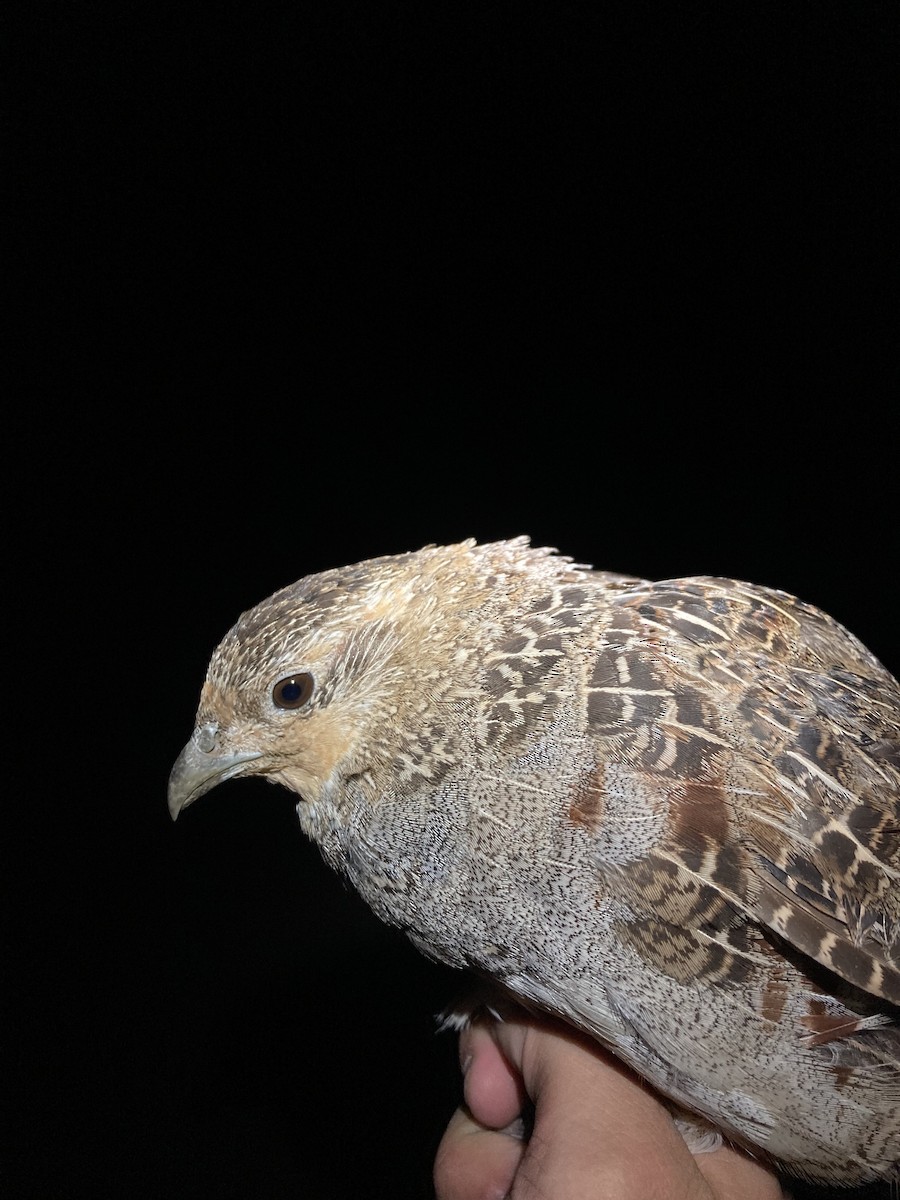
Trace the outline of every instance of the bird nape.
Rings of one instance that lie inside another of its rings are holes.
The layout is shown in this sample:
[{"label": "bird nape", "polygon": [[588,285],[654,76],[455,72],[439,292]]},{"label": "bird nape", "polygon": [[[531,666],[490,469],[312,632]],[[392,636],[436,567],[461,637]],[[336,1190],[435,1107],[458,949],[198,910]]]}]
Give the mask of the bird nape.
[{"label": "bird nape", "polygon": [[244,613],[214,652],[202,690],[194,733],[172,770],[169,801],[172,816],[227,778],[257,774],[297,792],[300,825],[382,919],[400,928],[429,956],[489,978],[506,997],[568,1021],[615,1052],[665,1097],[689,1143],[710,1145],[709,1129],[796,1177],[841,1185],[900,1178],[900,963],[900,687],[874,656],[837,621],[786,593],[724,578],[698,577],[654,582],[596,571],[518,538],[482,546],[472,541],[377,559],[307,577]]}]

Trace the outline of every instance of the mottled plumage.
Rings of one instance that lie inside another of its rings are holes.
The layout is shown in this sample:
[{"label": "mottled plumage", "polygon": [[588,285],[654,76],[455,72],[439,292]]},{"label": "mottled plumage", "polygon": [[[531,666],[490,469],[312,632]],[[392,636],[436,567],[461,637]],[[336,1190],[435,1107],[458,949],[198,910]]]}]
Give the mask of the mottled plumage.
[{"label": "mottled plumage", "polygon": [[900,1177],[900,962],[900,687],[869,651],[832,618],[787,594],[726,579],[692,578],[654,583],[590,570],[517,539],[479,547],[472,542],[376,560],[302,579],[243,615],[213,654],[192,739],[173,770],[169,795],[172,815],[226,777],[260,773],[300,794],[300,825],[382,919],[403,928],[425,954],[487,976],[518,1002],[562,1017],[605,1043],[672,1101],[689,1141],[708,1125],[791,1173],[841,1184]]}]

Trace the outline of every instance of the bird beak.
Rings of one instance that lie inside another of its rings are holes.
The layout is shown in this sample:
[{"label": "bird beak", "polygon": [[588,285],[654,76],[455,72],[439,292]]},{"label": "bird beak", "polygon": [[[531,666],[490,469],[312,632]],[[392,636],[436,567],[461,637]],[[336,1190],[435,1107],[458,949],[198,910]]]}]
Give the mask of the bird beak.
[{"label": "bird beak", "polygon": [[171,817],[176,820],[180,811],[223,781],[248,772],[244,769],[247,764],[262,757],[262,752],[227,753],[219,749],[218,728],[208,725],[196,728],[193,736],[179,755],[171,771],[168,788],[168,804]]}]

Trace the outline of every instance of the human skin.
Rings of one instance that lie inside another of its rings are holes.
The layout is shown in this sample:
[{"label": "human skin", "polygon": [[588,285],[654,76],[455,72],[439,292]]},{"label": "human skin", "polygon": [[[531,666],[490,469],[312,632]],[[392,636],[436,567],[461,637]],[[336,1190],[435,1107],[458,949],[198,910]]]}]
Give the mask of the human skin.
[{"label": "human skin", "polygon": [[[637,1077],[601,1048],[560,1024],[524,1018],[500,1021],[478,1020],[460,1035],[460,1060],[464,1075],[465,1106],[454,1113],[437,1152],[434,1174],[437,1200],[770,1200],[787,1200],[775,1177],[757,1162],[729,1147],[693,1156],[662,1103]],[[520,1136],[520,1114],[533,1104],[533,1129],[527,1141]]]}]

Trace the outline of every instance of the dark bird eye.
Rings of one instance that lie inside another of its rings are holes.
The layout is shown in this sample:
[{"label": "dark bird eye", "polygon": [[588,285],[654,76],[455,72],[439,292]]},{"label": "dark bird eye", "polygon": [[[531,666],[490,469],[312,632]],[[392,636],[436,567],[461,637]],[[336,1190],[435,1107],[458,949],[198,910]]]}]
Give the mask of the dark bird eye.
[{"label": "dark bird eye", "polygon": [[313,677],[307,673],[301,673],[284,678],[275,685],[272,695],[275,705],[280,708],[289,709],[296,709],[305,705],[312,695],[314,684]]}]

